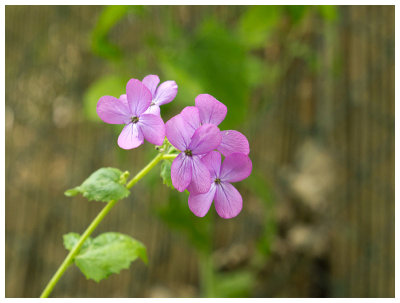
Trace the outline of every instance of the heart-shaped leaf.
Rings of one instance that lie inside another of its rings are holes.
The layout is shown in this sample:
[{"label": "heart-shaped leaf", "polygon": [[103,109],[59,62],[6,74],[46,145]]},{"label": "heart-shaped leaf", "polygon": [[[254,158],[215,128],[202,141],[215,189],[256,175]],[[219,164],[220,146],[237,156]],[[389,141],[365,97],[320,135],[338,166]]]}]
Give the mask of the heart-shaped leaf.
[{"label": "heart-shaped leaf", "polygon": [[[92,279],[98,282],[103,279],[114,273],[118,273],[123,269],[129,268],[131,262],[135,260],[139,257],[143,262],[147,264],[147,256],[146,247],[140,242],[127,235],[114,232],[106,232],[93,239],[89,238],[86,240],[77,256],[75,256],[74,261],[76,265],[86,277],[88,279]],[[79,234],[74,233],[70,233],[64,236],[64,246],[70,251],[79,239]]]},{"label": "heart-shaped leaf", "polygon": [[124,185],[129,174],[128,172],[123,172],[118,169],[114,168],[101,168],[88,177],[81,185],[71,189],[67,190],[65,193],[66,196],[74,196],[80,193],[89,200],[93,200],[105,202],[108,202],[112,200],[120,200],[128,196],[130,192]]}]

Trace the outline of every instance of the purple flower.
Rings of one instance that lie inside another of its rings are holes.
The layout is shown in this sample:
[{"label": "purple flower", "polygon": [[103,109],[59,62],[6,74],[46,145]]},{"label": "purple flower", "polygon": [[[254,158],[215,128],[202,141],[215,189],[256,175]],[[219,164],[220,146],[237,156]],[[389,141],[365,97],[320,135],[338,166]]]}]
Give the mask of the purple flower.
[{"label": "purple flower", "polygon": [[226,219],[232,218],[238,215],[241,211],[243,202],[240,194],[234,186],[229,183],[233,182],[237,182],[246,178],[250,175],[252,168],[252,163],[249,157],[240,153],[232,153],[226,157],[221,166],[221,154],[216,151],[212,151],[203,157],[201,161],[209,170],[212,183],[208,192],[204,193],[190,193],[188,202],[190,210],[198,217],[204,217],[208,212],[213,201],[214,201],[216,210],[219,216]]},{"label": "purple flower", "polygon": [[110,96],[104,96],[100,98],[97,104],[97,113],[104,122],[111,124],[126,124],[118,138],[118,145],[124,149],[133,149],[143,144],[144,139],[155,145],[162,145],[165,135],[165,126],[163,121],[159,115],[145,113],[152,101],[152,95],[149,89],[140,81],[136,79],[132,79],[127,83],[126,90],[126,95],[120,99]]},{"label": "purple flower", "polygon": [[168,103],[172,101],[176,97],[177,93],[178,87],[175,81],[166,81],[162,83],[158,86],[160,80],[157,75],[147,75],[142,81],[145,86],[149,89],[152,95],[152,100],[151,104],[146,113],[156,114],[160,115],[160,106]]},{"label": "purple flower", "polygon": [[211,184],[210,174],[207,168],[201,161],[201,156],[215,149],[220,145],[222,139],[219,128],[212,124],[205,124],[200,126],[199,110],[195,107],[185,107],[182,112],[169,120],[166,124],[166,135],[171,144],[181,152],[174,160],[171,167],[171,177],[173,186],[179,191],[182,192],[190,185],[192,191],[198,193],[204,193],[209,191]]},{"label": "purple flower", "polygon": [[[148,75],[141,81],[150,91],[152,95],[152,99],[151,103],[149,107],[145,112],[145,114],[151,114],[160,115],[160,106],[168,103],[172,101],[176,97],[177,93],[178,87],[175,81],[170,80],[162,83],[158,86],[158,83],[161,81],[157,75]],[[126,103],[126,94],[120,96],[120,99]]]},{"label": "purple flower", "polygon": [[[195,105],[199,110],[200,116],[200,120],[202,124],[207,123],[218,125],[224,120],[227,113],[227,107],[222,103],[212,96],[208,94],[201,94],[196,97],[195,101]],[[221,152],[225,157],[232,153],[242,153],[248,155],[250,151],[249,144],[247,138],[241,133],[237,131],[233,130],[224,130],[226,131],[221,131],[222,139],[220,146],[216,149]]]}]

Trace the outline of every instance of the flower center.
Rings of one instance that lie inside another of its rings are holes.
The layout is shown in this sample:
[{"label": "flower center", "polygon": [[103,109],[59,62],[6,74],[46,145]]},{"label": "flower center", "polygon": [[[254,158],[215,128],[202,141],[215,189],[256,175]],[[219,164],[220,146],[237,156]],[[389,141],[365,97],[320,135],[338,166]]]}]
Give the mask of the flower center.
[{"label": "flower center", "polygon": [[217,177],[214,181],[215,184],[220,184],[221,182],[222,181],[218,178]]},{"label": "flower center", "polygon": [[132,117],[131,120],[132,123],[136,123],[139,122],[139,118],[135,116],[136,117]]},{"label": "flower center", "polygon": [[186,153],[184,154],[190,157],[192,156],[192,151],[188,149],[184,151]]},{"label": "flower center", "polygon": [[153,103],[152,101],[150,105],[151,106],[155,105],[154,101]]}]

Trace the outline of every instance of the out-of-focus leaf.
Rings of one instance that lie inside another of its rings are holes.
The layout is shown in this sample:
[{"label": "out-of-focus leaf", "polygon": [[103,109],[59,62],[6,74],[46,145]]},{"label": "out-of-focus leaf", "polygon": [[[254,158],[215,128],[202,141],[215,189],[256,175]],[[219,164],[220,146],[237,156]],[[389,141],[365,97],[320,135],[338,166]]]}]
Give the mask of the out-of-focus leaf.
[{"label": "out-of-focus leaf", "polygon": [[[176,98],[173,102],[178,104],[183,107],[186,106],[194,105],[194,100],[197,95],[202,93],[205,91],[202,85],[189,70],[188,71],[184,64],[179,64],[179,60],[183,59],[181,56],[191,56],[183,49],[181,54],[180,52],[178,56],[182,59],[175,60],[170,58],[172,57],[167,54],[161,53],[159,56],[160,61],[160,65],[162,69],[164,74],[168,75],[178,83],[178,93]],[[165,105],[168,106],[169,104]]]},{"label": "out-of-focus leaf", "polygon": [[271,188],[270,187],[262,172],[254,168],[251,175],[248,180],[247,184],[249,185],[251,191],[257,195],[260,198],[264,205],[265,213],[265,220],[264,229],[261,237],[258,242],[258,247],[260,251],[264,256],[269,254],[271,250],[271,246],[277,232],[277,228],[275,219],[274,214],[274,201]]},{"label": "out-of-focus leaf", "polygon": [[265,63],[260,59],[256,56],[248,55],[246,59],[246,65],[245,65],[247,70],[246,74],[248,75],[248,81],[251,86],[256,86],[264,82],[265,83],[266,78],[271,72],[270,70],[266,69]]},{"label": "out-of-focus leaf", "polygon": [[172,161],[168,160],[164,160],[161,165],[161,170],[160,175],[163,180],[163,183],[172,189],[174,188],[172,184],[171,173],[171,167]]},{"label": "out-of-focus leaf", "polygon": [[256,48],[263,47],[268,40],[272,31],[278,24],[280,20],[282,13],[282,6],[269,5],[267,6],[250,6],[247,10],[242,16],[239,22],[238,30],[239,36],[244,45],[248,48]]},{"label": "out-of-focus leaf", "polygon": [[144,10],[142,6],[129,6],[114,5],[110,6],[106,6],[103,10],[92,33],[92,49],[94,53],[100,56],[111,59],[120,57],[121,53],[120,49],[114,44],[109,41],[108,37],[110,30],[129,12],[140,13]]},{"label": "out-of-focus leaf", "polygon": [[214,291],[216,297],[227,297],[231,298],[238,297],[250,297],[252,288],[256,279],[254,273],[249,271],[242,270],[240,271],[230,272],[216,275],[215,280]]},{"label": "out-of-focus leaf", "polygon": [[[185,102],[194,103],[194,99],[198,93],[208,93],[212,95],[228,107],[228,118],[223,121],[221,125],[222,128],[228,128],[236,126],[244,120],[247,110],[247,104],[249,96],[249,81],[247,76],[246,57],[246,53],[244,48],[235,35],[214,19],[210,19],[203,22],[188,41],[188,44],[180,45],[183,48],[167,54],[160,53],[159,57],[162,62],[162,67],[175,72],[174,76],[180,76],[176,80],[179,86],[178,100],[181,95],[185,95]],[[186,90],[187,85],[192,89]]]},{"label": "out-of-focus leaf", "polygon": [[84,106],[84,113],[86,118],[91,121],[102,121],[97,114],[96,109],[97,103],[100,97],[107,95],[112,96],[119,98],[120,95],[125,94],[125,87],[127,82],[128,82],[126,78],[121,77],[113,75],[107,75],[96,80],[86,91],[83,98]]},{"label": "out-of-focus leaf", "polygon": [[336,6],[330,5],[321,5],[317,7],[320,14],[325,20],[329,21],[333,21],[337,19],[338,12],[338,8]]},{"label": "out-of-focus leaf", "polygon": [[[113,232],[108,232],[100,235],[94,239],[88,238],[85,242],[77,256],[73,259],[76,265],[88,279],[92,279],[98,282],[103,279],[114,273],[118,273],[123,269],[129,268],[130,263],[139,257],[144,263],[148,263],[146,248],[142,243],[127,235]],[[71,246],[78,236],[80,234],[71,234],[64,235],[64,245],[70,250],[74,246]]]},{"label": "out-of-focus leaf", "polygon": [[310,7],[311,6],[299,5],[286,5],[288,6],[284,6],[284,7],[287,11],[293,22],[295,24],[301,21]]},{"label": "out-of-focus leaf", "polygon": [[72,189],[66,191],[65,194],[67,196],[74,196],[80,193],[89,200],[93,200],[105,202],[108,202],[112,200],[120,200],[128,196],[130,192],[124,185],[126,181],[126,171],[125,173],[115,168],[101,168],[95,172],[79,186]]},{"label": "out-of-focus leaf", "polygon": [[191,213],[187,204],[188,195],[184,193],[178,193],[174,191],[171,191],[171,197],[168,204],[163,206],[159,206],[156,211],[159,217],[172,229],[186,235],[190,243],[202,251],[208,251],[210,248],[210,213],[212,209],[209,212],[204,218],[199,218]]}]

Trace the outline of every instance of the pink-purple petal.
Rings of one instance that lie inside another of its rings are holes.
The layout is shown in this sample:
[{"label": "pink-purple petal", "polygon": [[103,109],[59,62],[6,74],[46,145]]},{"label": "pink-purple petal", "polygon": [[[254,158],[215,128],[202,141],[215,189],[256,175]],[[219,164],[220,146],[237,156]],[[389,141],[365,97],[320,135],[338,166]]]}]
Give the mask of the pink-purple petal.
[{"label": "pink-purple petal", "polygon": [[248,156],[243,154],[237,153],[233,153],[226,157],[221,167],[220,176],[220,180],[228,182],[237,182],[247,178],[250,174],[252,170],[252,162]]},{"label": "pink-purple petal", "polygon": [[204,124],[208,123],[218,125],[225,119],[227,112],[227,107],[222,103],[212,96],[208,94],[201,94],[196,97],[195,102],[196,107],[199,108],[201,123]]},{"label": "pink-purple petal", "polygon": [[149,75],[145,77],[144,77],[142,81],[142,82],[150,91],[152,95],[153,98],[155,95],[156,90],[158,85],[160,81],[159,77],[156,75]]},{"label": "pink-purple petal", "polygon": [[189,208],[193,213],[194,214],[199,217],[203,217],[207,214],[209,210],[215,195],[216,187],[213,183],[210,189],[207,193],[198,194],[190,193],[188,201]]},{"label": "pink-purple petal", "polygon": [[192,175],[192,159],[184,154],[185,153],[180,153],[174,160],[171,166],[171,177],[173,186],[180,192],[182,192],[187,188],[191,181]]},{"label": "pink-purple petal", "polygon": [[221,182],[217,187],[214,199],[215,208],[219,216],[225,219],[229,219],[235,217],[239,214],[242,209],[243,202],[240,194],[234,186],[229,183]]},{"label": "pink-purple petal", "polygon": [[136,79],[132,79],[128,81],[126,88],[127,99],[131,112],[134,116],[138,117],[147,110],[151,103],[152,97],[150,90],[140,81]]},{"label": "pink-purple petal", "polygon": [[116,98],[111,96],[104,96],[99,99],[97,106],[97,113],[101,119],[103,121],[110,124],[125,124],[130,122],[130,111],[123,102]]},{"label": "pink-purple petal", "polygon": [[221,131],[222,139],[222,141],[218,149],[224,156],[227,156],[232,153],[242,153],[248,155],[250,151],[249,144],[249,143],[246,137],[241,133],[237,131],[233,130],[224,130],[226,131]]},{"label": "pink-purple petal", "polygon": [[153,100],[154,103],[160,106],[161,105],[166,104],[170,102],[176,97],[178,89],[178,87],[175,81],[166,81],[160,84],[155,93]]},{"label": "pink-purple petal", "polygon": [[143,134],[145,139],[149,142],[156,145],[162,145],[163,142],[165,137],[165,126],[163,121],[161,117],[157,115],[149,114],[142,114],[139,119],[139,122],[137,123],[141,130]]},{"label": "pink-purple petal", "polygon": [[142,114],[152,114],[160,116],[160,107],[158,105],[154,104],[153,105],[149,105],[151,106]]},{"label": "pink-purple petal", "polygon": [[201,161],[201,159],[197,156],[192,156],[192,177],[190,185],[190,192],[197,193],[204,193],[208,192],[212,183],[212,179],[211,178],[210,173],[207,168]]},{"label": "pink-purple petal", "polygon": [[140,128],[138,128],[137,124],[131,123],[124,127],[121,133],[118,138],[118,144],[121,148],[126,149],[132,149],[137,147],[143,144],[144,138]]},{"label": "pink-purple petal", "polygon": [[201,123],[200,122],[199,110],[196,107],[192,106],[187,106],[182,110],[180,114],[183,118],[192,128],[194,133],[195,130],[200,127]]},{"label": "pink-purple petal", "polygon": [[130,113],[129,105],[127,100],[127,96],[128,95],[124,94],[119,97],[120,101],[124,103],[125,105],[129,110]]},{"label": "pink-purple petal", "polygon": [[207,154],[201,158],[202,163],[206,166],[210,173],[212,179],[220,178],[219,177],[220,173],[221,161],[221,154],[216,151],[212,151]]},{"label": "pink-purple petal", "polygon": [[219,128],[212,124],[206,124],[199,127],[194,133],[191,139],[190,144],[188,148],[192,151],[193,155],[198,155],[207,153],[217,148],[220,144],[222,139]]},{"label": "pink-purple petal", "polygon": [[178,114],[170,119],[170,120],[166,122],[165,127],[166,125],[166,136],[169,141],[173,146],[179,150],[184,151],[189,146],[191,138],[194,132],[193,128],[186,122],[180,114]]}]

